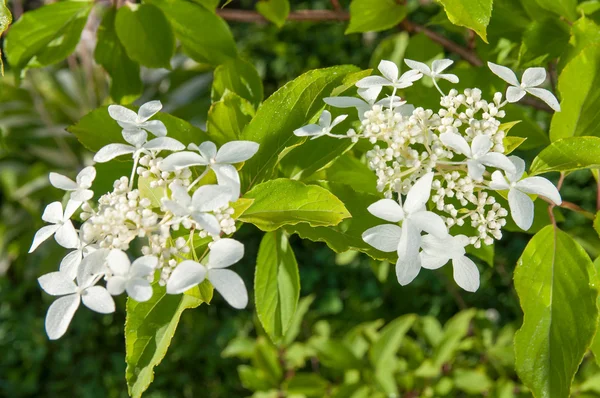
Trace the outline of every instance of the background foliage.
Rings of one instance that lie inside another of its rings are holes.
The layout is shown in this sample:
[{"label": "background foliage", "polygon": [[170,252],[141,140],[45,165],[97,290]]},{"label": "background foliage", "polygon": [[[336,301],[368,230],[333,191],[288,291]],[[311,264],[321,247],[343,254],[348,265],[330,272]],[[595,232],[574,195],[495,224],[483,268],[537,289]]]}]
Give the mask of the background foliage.
[{"label": "background foliage", "polygon": [[[532,165],[532,172],[574,170],[599,164],[597,138],[576,138],[567,146],[547,145],[563,137],[600,135],[597,122],[600,2],[593,0],[494,0],[473,2],[369,0],[339,1],[341,9],[351,11],[351,21],[287,21],[290,10],[336,10],[337,1],[232,1],[223,10],[256,10],[272,23],[223,22],[211,13],[219,1],[152,0],[135,7],[103,10],[86,2],[61,2],[41,7],[40,2],[7,2],[16,22],[4,38],[3,54],[10,67],[0,83],[0,351],[0,396],[127,397],[125,377],[124,299],[113,316],[78,312],[66,337],[58,342],[47,341],[42,320],[50,300],[40,292],[36,277],[55,268],[63,249],[47,246],[33,255],[25,255],[45,204],[60,197],[47,182],[48,171],[68,172],[90,162],[91,156],[66,129],[94,109],[112,102],[132,103],[160,98],[167,112],[207,131],[216,142],[231,140],[258,112],[255,107],[287,82],[312,69],[341,65],[373,68],[382,57],[401,64],[403,57],[427,61],[447,55],[455,59],[461,88],[478,86],[488,95],[505,87],[480,66],[488,60],[520,69],[539,65],[546,66],[563,102],[563,112],[553,118],[536,102],[510,106],[511,120],[521,120],[509,134],[527,138],[517,152]],[[475,295],[458,291],[448,270],[424,273],[408,287],[399,287],[389,264],[352,252],[334,253],[324,244],[289,236],[290,251],[261,256],[274,268],[292,269],[298,263],[301,291],[295,290],[294,276],[287,289],[301,296],[294,317],[286,319],[287,330],[260,310],[234,311],[216,296],[211,305],[184,312],[168,352],[145,396],[224,397],[250,396],[263,397],[491,396],[495,397],[532,396],[516,374],[513,338],[523,319],[517,295],[528,291],[527,281],[512,274],[532,235],[512,231],[489,253],[478,253],[482,284]],[[555,217],[571,238],[560,235],[561,244],[570,249],[580,244],[588,254],[567,250],[574,256],[597,258],[600,252],[599,238],[589,219],[596,212],[597,190],[594,172],[584,169],[569,174],[560,190],[564,200],[578,205],[577,211],[556,209]],[[310,182],[326,176],[339,199],[375,193],[362,191],[374,185],[349,156],[342,156],[326,170],[310,169],[311,163],[292,153],[281,165],[280,173]],[[264,233],[247,223],[235,236],[246,245],[246,255],[237,270],[251,287],[260,253],[289,240],[281,231]],[[600,379],[593,355],[587,354],[572,386],[572,396],[600,396]],[[437,100],[421,83],[405,92],[411,103],[435,109]],[[550,222],[545,206],[540,207],[532,233]],[[256,292],[258,304],[269,300],[270,285]],[[0,2],[0,33],[9,25],[6,18]],[[535,392],[535,375],[519,373]],[[306,235],[301,226],[286,226],[286,232]],[[248,83],[228,91],[239,74]],[[86,146],[95,150],[104,143],[87,141]],[[248,138],[263,125],[243,131]],[[45,14],[26,18],[31,9]],[[112,180],[96,182],[107,189]],[[19,43],[29,34],[29,47]],[[273,346],[266,332],[279,340]],[[546,241],[547,230],[535,238]],[[271,230],[273,225],[258,225],[263,230]]]}]

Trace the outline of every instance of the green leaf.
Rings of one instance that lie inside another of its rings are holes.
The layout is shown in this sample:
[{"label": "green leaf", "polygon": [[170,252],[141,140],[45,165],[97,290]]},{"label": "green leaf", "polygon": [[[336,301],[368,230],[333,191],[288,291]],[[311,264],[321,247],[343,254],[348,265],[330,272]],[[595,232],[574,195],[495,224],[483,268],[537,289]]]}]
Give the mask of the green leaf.
[{"label": "green leaf", "polygon": [[469,2],[466,2],[462,0],[439,0],[444,7],[446,13],[449,19],[453,24],[465,27],[474,30],[487,44],[486,29],[488,24],[489,24],[492,12],[492,0],[473,0]]},{"label": "green leaf", "polygon": [[343,203],[330,192],[322,187],[311,185],[306,185],[298,181],[283,178],[265,182],[256,186],[243,197],[255,200],[240,218],[241,221],[252,223],[262,230],[267,231],[273,231],[285,225],[294,225],[300,223],[307,223],[312,226],[325,226],[336,225],[345,218],[350,216]]},{"label": "green leaf", "polygon": [[244,127],[248,124],[254,115],[254,109],[251,103],[245,99],[232,92],[227,91],[220,101],[213,103],[208,113],[207,128],[207,132],[212,141],[220,145],[233,140],[238,140]]},{"label": "green leaf", "polygon": [[261,0],[256,4],[256,8],[258,12],[262,15],[268,20],[273,23],[280,28],[284,25],[288,16],[290,9],[290,5],[288,0]]},{"label": "green leaf", "polygon": [[416,315],[408,314],[395,319],[381,329],[379,337],[371,347],[369,353],[370,360],[376,369],[389,363],[389,361],[396,356],[405,335],[417,319]]},{"label": "green leaf", "polygon": [[283,343],[288,346],[294,342],[298,336],[300,332],[301,325],[304,317],[308,311],[310,306],[315,298],[314,294],[300,299],[293,317],[289,325],[286,333],[283,340]]},{"label": "green leaf", "polygon": [[344,34],[373,31],[379,31],[386,30],[395,26],[401,22],[406,17],[407,13],[406,7],[395,0],[352,0],[350,7],[350,23]]},{"label": "green leaf", "polygon": [[[0,37],[7,30],[9,26],[12,22],[12,15],[9,9],[6,5],[5,0],[0,0]],[[0,72],[3,77],[4,75],[4,67],[2,59],[2,53],[0,48]]]},{"label": "green leaf", "polygon": [[170,62],[175,50],[175,38],[172,30],[164,14],[156,7],[150,4],[139,4],[127,3],[119,9],[116,16],[115,26],[118,37],[125,48],[128,56],[140,64],[152,68],[162,68],[171,69]]},{"label": "green leaf", "polygon": [[143,90],[142,82],[140,76],[140,69],[139,65],[128,57],[123,46],[118,37],[115,28],[116,8],[111,8],[104,16],[97,32],[97,43],[94,55],[95,59],[98,64],[102,65],[111,78],[110,94],[113,100],[119,103],[126,104],[130,103],[137,99],[141,94]]},{"label": "green leaf", "polygon": [[220,65],[215,69],[211,95],[213,102],[219,101],[225,94],[228,90],[249,101],[256,107],[262,102],[264,96],[262,81],[254,65],[240,58],[235,58]]},{"label": "green leaf", "polygon": [[559,57],[567,47],[570,35],[570,30],[568,24],[556,18],[548,18],[546,19],[532,22],[525,31],[519,53],[519,62],[522,67],[533,66],[537,66],[541,63]]},{"label": "green leaf", "polygon": [[593,223],[594,228],[600,237],[600,211],[596,213]]},{"label": "green leaf", "polygon": [[215,65],[221,64],[237,56],[237,52],[233,37],[226,23],[213,12],[200,5],[180,0],[147,0],[147,2],[156,6],[161,9],[171,24],[176,37],[180,42],[185,52],[194,60]]},{"label": "green leaf", "polygon": [[543,8],[565,18],[570,21],[574,21],[578,18],[577,7],[577,0],[536,0],[539,5]]},{"label": "green leaf", "polygon": [[486,392],[493,387],[493,383],[487,375],[482,371],[458,369],[453,374],[453,380],[456,388],[469,394],[476,395],[487,395]]},{"label": "green leaf", "polygon": [[594,271],[592,263],[582,247],[567,234],[551,225],[539,231],[530,241],[518,262],[514,275],[515,286],[524,314],[523,325],[515,336],[516,370],[521,380],[531,389],[534,396],[558,398],[569,396],[571,382],[595,333],[598,315],[596,303],[598,293],[594,285]]},{"label": "green leaf", "polygon": [[315,373],[297,373],[290,378],[285,385],[288,396],[293,396],[290,394],[297,394],[304,397],[315,397],[320,398],[326,396],[329,382],[317,374]]},{"label": "green leaf", "polygon": [[368,166],[350,154],[345,154],[337,159],[326,171],[327,178],[329,182],[349,185],[357,192],[363,192],[375,195],[379,195],[377,188],[377,178],[374,172],[368,168]]},{"label": "green leaf", "polygon": [[406,51],[411,40],[409,34],[406,32],[401,32],[384,38],[378,45],[373,52],[368,65],[372,68],[377,68],[381,60],[388,60],[393,62],[398,65],[401,65]]},{"label": "green leaf", "polygon": [[514,136],[508,136],[503,139],[503,145],[505,149],[505,150],[504,154],[507,155],[511,153],[521,145],[527,140],[527,138]]},{"label": "green leaf", "polygon": [[365,253],[374,259],[391,261],[396,262],[398,256],[394,253],[385,253],[375,249],[363,241],[362,236],[364,231],[376,225],[382,224],[382,221],[372,215],[367,211],[367,207],[380,199],[382,196],[360,192],[356,192],[352,187],[342,184],[329,183],[327,188],[342,201],[352,216],[335,226],[325,227],[311,227],[306,224],[300,224],[292,226],[286,226],[286,230],[292,233],[297,233],[300,237],[314,241],[324,242],[333,250],[337,253],[341,253],[350,250],[356,250]]},{"label": "green leaf", "polygon": [[286,147],[290,147],[304,140],[294,135],[292,131],[307,124],[324,105],[322,99],[330,94],[333,88],[341,83],[347,75],[357,71],[355,66],[347,65],[309,71],[285,85],[268,98],[257,111],[256,115],[242,133],[241,139],[253,141],[260,144],[259,152],[246,162],[241,175],[242,189],[246,190],[272,176],[275,168],[280,159],[280,155]]},{"label": "green leaf", "polygon": [[[590,348],[595,358],[596,363],[600,365],[600,334],[597,329],[593,340]],[[600,257],[598,257],[593,263],[596,275],[595,276],[596,280],[596,284],[598,285],[600,274]],[[600,235],[600,228],[596,226],[596,222],[600,217],[598,212],[595,220],[594,221],[594,225],[596,230]],[[597,300],[597,306],[600,312],[600,295]]]},{"label": "green leaf", "polygon": [[[12,26],[6,35],[4,47],[7,59],[12,68],[18,71],[25,69],[31,63],[43,66],[63,60],[74,50],[93,4],[88,1],[64,1],[43,6],[33,11],[24,13]],[[33,61],[35,56],[38,61]]]},{"label": "green leaf", "polygon": [[600,136],[600,115],[597,111],[600,107],[600,91],[596,89],[600,84],[600,44],[587,47],[578,55],[570,61],[559,76],[558,89],[561,95],[561,111],[554,114],[551,124],[550,135],[552,141],[567,137],[589,135]]},{"label": "green leaf", "polygon": [[600,168],[600,137],[572,137],[570,138],[564,138],[554,142],[540,152],[533,162],[530,169],[530,174],[534,175],[554,171],[564,172],[587,168]]},{"label": "green leaf", "polygon": [[591,45],[600,45],[600,27],[593,20],[583,17],[572,23],[570,36],[571,35],[567,49],[563,55],[561,55],[557,70],[562,71],[567,64],[587,47]]},{"label": "green leaf", "polygon": [[[122,129],[108,114],[108,107],[104,106],[96,109],[83,117],[78,123],[67,128],[68,131],[74,134],[83,145],[88,149],[95,152],[104,146],[113,143],[125,143],[121,133]],[[151,119],[163,121],[168,131],[168,136],[176,139],[186,145],[190,143],[199,143],[209,139],[205,132],[185,121],[165,113],[158,113]]]},{"label": "green leaf", "polygon": [[287,331],[293,319],[298,303],[300,292],[300,283],[298,265],[292,249],[284,232],[280,230],[265,234],[260,244],[256,266],[254,286],[256,311],[259,319],[266,333],[275,344],[279,343]]},{"label": "green leaf", "polygon": [[185,309],[198,307],[201,303],[209,303],[212,298],[212,288],[209,283],[204,283],[181,295],[166,295],[166,288],[155,285],[153,297],[147,302],[139,303],[131,299],[127,299],[127,314],[125,328],[126,352],[126,361],[127,365],[126,376],[129,394],[135,398],[139,398],[152,382],[154,378],[154,367],[158,365],[165,356],[182,314]]}]

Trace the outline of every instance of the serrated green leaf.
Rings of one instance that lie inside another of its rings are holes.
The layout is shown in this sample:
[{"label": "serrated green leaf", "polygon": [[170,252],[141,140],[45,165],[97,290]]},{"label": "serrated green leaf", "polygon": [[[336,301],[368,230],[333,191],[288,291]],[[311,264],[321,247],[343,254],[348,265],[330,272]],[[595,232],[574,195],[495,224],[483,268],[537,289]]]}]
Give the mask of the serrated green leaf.
[{"label": "serrated green leaf", "polygon": [[139,398],[152,382],[154,378],[154,367],[158,365],[165,356],[178,324],[180,317],[184,310],[197,307],[203,303],[209,303],[212,298],[212,287],[206,282],[194,288],[182,295],[166,295],[166,288],[155,285],[153,297],[147,302],[139,303],[131,299],[127,299],[127,315],[125,327],[126,353],[126,360],[127,364],[126,375],[129,394],[135,398]]},{"label": "serrated green leaf", "polygon": [[260,0],[256,5],[256,10],[268,20],[273,23],[280,28],[284,25],[289,14],[290,8],[289,0]]},{"label": "serrated green leaf", "polygon": [[310,71],[283,86],[263,103],[250,123],[243,131],[241,139],[253,141],[260,144],[259,152],[246,162],[241,174],[242,191],[246,190],[272,176],[282,153],[286,147],[290,147],[304,140],[294,135],[292,131],[301,127],[314,117],[316,112],[324,106],[322,99],[330,94],[333,88],[341,83],[347,75],[357,71],[357,67],[346,65]]},{"label": "serrated green leaf", "polygon": [[344,34],[386,30],[397,25],[407,16],[407,7],[394,0],[352,0],[350,7],[350,23]]},{"label": "serrated green leaf", "polygon": [[521,137],[512,136],[508,136],[503,139],[503,145],[505,150],[503,154],[507,155],[511,153],[515,150],[527,140],[527,138]]},{"label": "serrated green leaf", "polygon": [[572,380],[595,333],[598,317],[596,302],[598,293],[594,285],[594,271],[592,263],[582,247],[573,240],[569,235],[551,225],[539,231],[528,244],[518,262],[514,276],[515,286],[524,314],[523,325],[515,336],[516,369],[520,378],[532,391],[535,397],[550,397],[555,398],[568,397]]},{"label": "serrated green leaf", "polygon": [[567,172],[585,168],[600,168],[600,137],[572,137],[570,138],[564,138],[554,142],[540,152],[533,162],[530,169],[530,174],[535,175],[553,171]]},{"label": "serrated green leaf", "polygon": [[558,89],[561,95],[561,111],[554,114],[551,122],[550,135],[551,140],[555,141],[561,138],[576,136],[600,136],[600,115],[597,111],[600,107],[600,92],[597,88],[600,84],[600,44],[587,47],[582,51],[566,65],[559,77],[558,84]]},{"label": "serrated green leaf", "polygon": [[486,29],[488,24],[489,24],[492,12],[492,0],[474,0],[467,2],[460,0],[438,0],[444,7],[446,13],[449,19],[453,24],[465,27],[473,30],[487,43]]},{"label": "serrated green leaf", "polygon": [[[88,149],[95,152],[104,146],[113,143],[125,143],[121,133],[122,129],[108,114],[108,107],[104,106],[96,109],[86,115],[77,123],[67,128],[68,131],[74,134],[83,145]],[[209,139],[205,132],[185,121],[165,113],[158,113],[152,118],[161,121],[165,124],[168,132],[168,136],[176,139],[186,145],[192,143],[198,144]]]},{"label": "serrated green leaf", "polygon": [[583,17],[573,23],[571,27],[570,37],[568,47],[564,54],[560,58],[557,70],[562,71],[567,64],[583,50],[590,45],[600,45],[600,27],[591,19]]},{"label": "serrated green leaf", "polygon": [[[559,57],[567,47],[570,35],[570,28],[568,24],[556,18],[548,18],[546,19],[533,21],[524,33],[519,53],[519,62],[522,67],[537,66],[543,61],[547,61]],[[535,60],[535,64],[530,63]]]},{"label": "serrated green leaf", "polygon": [[213,103],[208,113],[207,128],[207,132],[213,142],[219,145],[222,145],[229,141],[238,140],[244,127],[248,124],[254,115],[255,111],[251,103],[245,99],[232,92],[227,91],[220,101]]},{"label": "serrated green leaf", "polygon": [[350,216],[343,203],[334,195],[324,188],[314,185],[307,185],[298,181],[283,178],[265,182],[256,186],[243,197],[249,199],[254,199],[253,203],[240,218],[241,221],[252,223],[262,230],[267,231],[273,231],[285,225],[294,225],[300,223],[307,223],[312,226],[326,226],[337,225],[345,218]]},{"label": "serrated green leaf", "polygon": [[140,69],[139,65],[128,57],[123,46],[118,37],[115,28],[116,8],[111,8],[104,16],[97,32],[97,43],[94,55],[95,59],[98,64],[102,65],[111,78],[110,94],[113,100],[119,103],[128,104],[134,101],[141,95],[143,88],[142,82],[140,76]]},{"label": "serrated green leaf", "polygon": [[240,58],[235,58],[220,65],[215,69],[211,94],[212,101],[217,102],[225,95],[226,91],[230,91],[249,101],[257,108],[263,99],[263,85],[260,77],[254,65]]},{"label": "serrated green leaf", "polygon": [[193,59],[199,62],[208,63],[212,65],[218,65],[237,57],[237,52],[234,40],[227,24],[213,12],[202,6],[191,2],[176,0],[147,0],[147,3],[154,5],[161,9],[171,24],[176,37],[180,42],[185,52]]},{"label": "serrated green leaf", "polygon": [[345,154],[337,159],[326,171],[327,178],[329,182],[349,185],[357,192],[363,192],[375,195],[379,195],[377,188],[377,178],[374,172],[368,168],[368,166],[350,154]]},{"label": "serrated green leaf", "polygon": [[543,8],[565,18],[570,21],[574,21],[578,18],[577,7],[577,0],[536,0],[539,5]]},{"label": "serrated green leaf", "polygon": [[256,311],[259,319],[266,333],[275,344],[279,343],[287,331],[293,319],[298,303],[300,292],[300,283],[298,265],[292,249],[284,232],[280,230],[266,233],[260,243],[256,266],[254,285]]},{"label": "serrated green leaf", "polygon": [[[13,24],[6,35],[4,47],[7,59],[12,68],[18,71],[25,69],[30,62],[42,66],[57,62],[66,58],[75,48],[88,15],[94,3],[87,1],[64,1],[46,5],[35,10],[24,13],[18,21]],[[41,56],[42,59],[31,60]]]},{"label": "serrated green leaf", "polygon": [[124,7],[119,8],[116,16],[115,27],[119,39],[125,48],[128,57],[142,65],[152,68],[162,68],[171,69],[170,62],[175,50],[175,38],[170,25],[161,10],[150,4],[140,4],[126,3]]}]

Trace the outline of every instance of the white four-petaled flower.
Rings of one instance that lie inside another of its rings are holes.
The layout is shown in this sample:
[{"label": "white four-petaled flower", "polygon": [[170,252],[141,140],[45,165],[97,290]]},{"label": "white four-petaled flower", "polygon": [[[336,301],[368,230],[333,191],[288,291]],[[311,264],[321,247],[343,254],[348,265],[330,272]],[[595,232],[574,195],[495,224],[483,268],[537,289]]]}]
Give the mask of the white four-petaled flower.
[{"label": "white four-petaled flower", "polygon": [[57,243],[63,247],[68,248],[77,248],[79,239],[76,231],[70,219],[82,202],[69,200],[63,213],[63,208],[61,202],[52,202],[46,207],[42,215],[42,220],[52,224],[41,228],[35,234],[29,253],[33,252],[38,246],[53,235]]},{"label": "white four-petaled flower", "polygon": [[421,266],[427,269],[437,269],[445,265],[448,261],[452,261],[454,279],[459,286],[465,290],[471,292],[475,292],[479,287],[480,281],[479,272],[475,263],[470,259],[466,255],[465,247],[470,244],[469,238],[464,235],[451,236],[449,235],[445,238],[439,238],[432,235],[426,235],[422,237],[421,246],[423,250],[420,254]]},{"label": "white four-petaled flower", "polygon": [[95,285],[103,274],[108,250],[104,249],[93,252],[84,258],[77,273],[76,283],[66,273],[59,271],[43,275],[38,280],[41,287],[46,293],[55,296],[61,296],[52,303],[47,312],[45,323],[47,335],[52,340],[60,338],[66,331],[73,317],[81,302],[91,310],[105,314],[114,312],[115,308],[114,300],[104,287]]},{"label": "white four-petaled flower", "polygon": [[153,291],[148,278],[154,271],[158,264],[158,258],[150,255],[139,257],[132,264],[126,253],[117,249],[111,250],[106,259],[108,268],[111,270],[112,274],[108,279],[106,288],[111,295],[119,295],[126,291],[128,296],[139,302],[143,302],[147,301],[152,297]]},{"label": "white four-petaled flower", "polygon": [[363,240],[375,248],[387,252],[397,251],[399,257],[396,266],[396,272],[399,283],[405,285],[411,282],[419,273],[421,266],[419,251],[421,244],[421,232],[424,231],[439,238],[445,238],[448,234],[447,228],[443,220],[439,215],[427,210],[425,205],[429,199],[432,185],[433,173],[429,172],[416,181],[408,193],[403,206],[391,199],[382,199],[368,207],[368,211],[375,216],[384,220],[392,222],[402,221],[402,228],[395,225],[382,225],[368,229],[362,235]]},{"label": "white four-petaled flower", "polygon": [[378,68],[383,76],[369,76],[360,80],[356,83],[356,87],[363,88],[382,87],[389,86],[395,89],[402,89],[411,86],[416,81],[422,78],[422,73],[416,70],[410,70],[399,76],[399,70],[397,65],[391,61],[383,60],[379,63]]},{"label": "white four-petaled flower", "polygon": [[453,64],[453,60],[447,59],[433,60],[431,68],[424,63],[408,59],[404,59],[405,63],[412,69],[420,72],[424,75],[430,77],[435,80],[440,79],[444,79],[456,84],[459,82],[459,78],[453,74],[447,74],[441,73],[451,65]]},{"label": "white four-petaled flower", "polygon": [[126,140],[132,139],[135,140],[135,136],[146,135],[145,131],[149,131],[157,137],[164,137],[167,133],[167,129],[163,122],[156,120],[148,120],[162,109],[162,105],[160,101],[156,100],[145,103],[141,106],[137,113],[125,107],[118,105],[110,105],[108,108],[109,115],[123,128],[122,133]]},{"label": "white four-petaled flower", "polygon": [[208,260],[205,266],[197,262],[190,260],[184,261],[177,265],[170,277],[167,283],[167,293],[172,294],[177,294],[182,293],[197,285],[206,279],[210,281],[213,286],[231,306],[237,309],[241,309],[246,307],[248,302],[248,294],[244,283],[240,276],[233,271],[225,268],[238,262],[244,256],[244,245],[233,239],[225,238],[212,243],[208,256]]},{"label": "white four-petaled flower", "polygon": [[92,166],[88,166],[82,170],[76,177],[76,180],[74,181],[67,177],[58,173],[52,172],[49,175],[50,183],[56,188],[71,192],[70,199],[76,201],[81,201],[81,202],[89,200],[93,197],[93,191],[89,189],[91,187],[96,175],[96,169]]},{"label": "white four-petaled flower", "polygon": [[556,97],[548,90],[537,87],[543,83],[546,79],[546,69],[539,67],[535,67],[526,69],[522,76],[521,82],[519,82],[514,72],[510,69],[504,66],[488,62],[488,66],[492,72],[509,84],[506,94],[506,98],[508,102],[513,103],[518,101],[528,93],[542,100],[555,111],[559,112],[561,109]]},{"label": "white four-petaled flower", "polygon": [[304,136],[308,136],[312,139],[318,138],[322,136],[328,136],[338,138],[340,137],[332,134],[331,133],[332,129],[346,119],[348,115],[343,115],[337,116],[332,122],[332,116],[330,112],[326,110],[324,110],[319,119],[318,124],[310,124],[294,130],[294,134],[300,137]]},{"label": "white four-petaled flower", "polygon": [[128,140],[132,145],[122,144],[109,144],[101,148],[94,156],[94,161],[100,163],[105,163],[119,156],[129,154],[133,154],[134,158],[138,157],[140,153],[158,152],[163,150],[172,151],[179,151],[185,149],[185,145],[175,139],[168,137],[161,137],[146,141],[147,136],[142,134],[135,137],[136,139],[140,138],[139,141]]},{"label": "white four-petaled flower", "polygon": [[467,159],[468,173],[471,178],[476,181],[482,181],[485,170],[485,166],[495,167],[510,172],[516,171],[513,164],[505,154],[490,151],[493,146],[491,139],[487,136],[483,135],[476,136],[471,143],[471,147],[467,142],[463,136],[452,132],[448,132],[440,134],[440,139],[444,145],[450,148],[457,153],[464,155]]},{"label": "white four-petaled flower", "polygon": [[325,103],[331,106],[339,108],[356,108],[359,118],[361,121],[365,118],[364,113],[372,109],[373,105],[389,106],[393,109],[400,107],[407,103],[397,96],[384,98],[378,101],[377,100],[382,87],[371,87],[373,88],[358,89],[358,95],[362,98],[344,96],[323,98]]},{"label": "white four-petaled flower", "polygon": [[497,190],[509,190],[508,195],[508,201],[511,212],[511,215],[517,226],[524,230],[528,230],[532,226],[534,215],[534,205],[533,201],[527,194],[532,194],[544,196],[555,204],[560,205],[562,201],[559,191],[551,182],[544,178],[536,176],[532,177],[522,178],[525,168],[525,162],[521,159],[515,156],[508,157],[515,166],[515,172],[506,172],[504,176],[500,171],[495,171],[492,175],[492,179],[490,183],[490,188]]}]

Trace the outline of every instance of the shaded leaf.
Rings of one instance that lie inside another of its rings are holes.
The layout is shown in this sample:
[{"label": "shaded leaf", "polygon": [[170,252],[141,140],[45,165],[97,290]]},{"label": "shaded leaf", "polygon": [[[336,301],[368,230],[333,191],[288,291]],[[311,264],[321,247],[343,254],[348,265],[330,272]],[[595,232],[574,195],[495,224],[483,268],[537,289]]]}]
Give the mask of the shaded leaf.
[{"label": "shaded leaf", "polygon": [[394,0],[352,0],[350,7],[350,22],[348,27],[345,32],[346,34],[373,31],[380,31],[389,29],[400,23],[407,16],[407,10],[405,6]]}]

